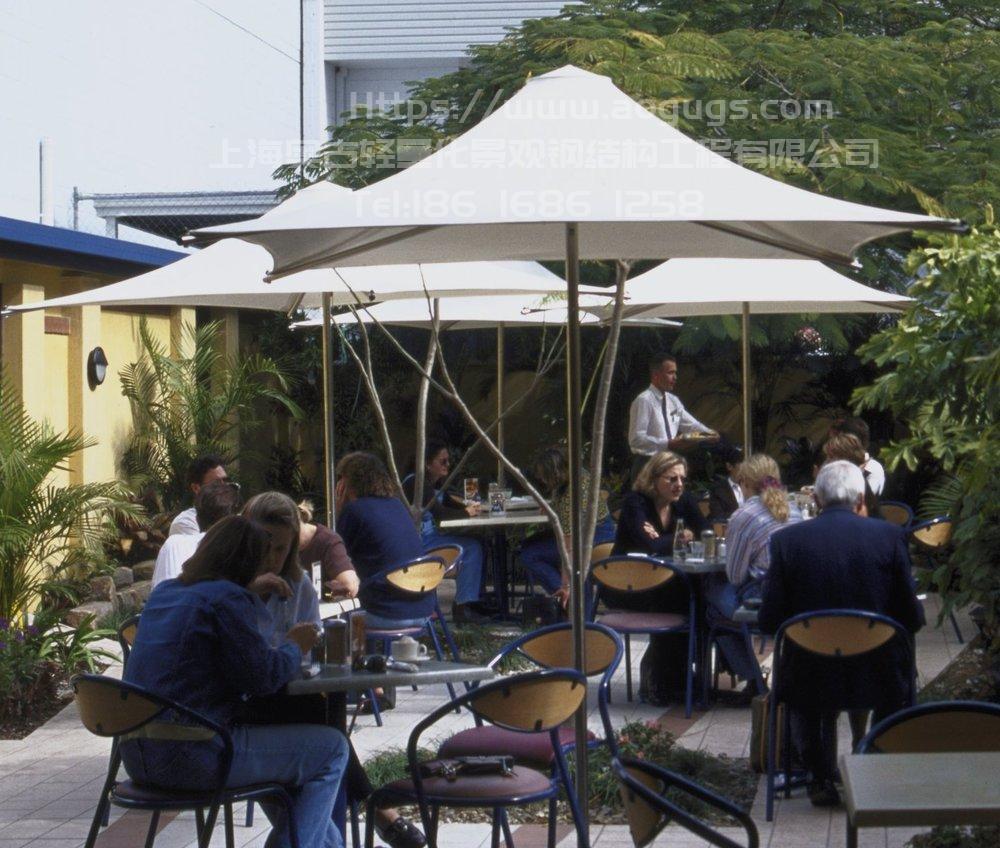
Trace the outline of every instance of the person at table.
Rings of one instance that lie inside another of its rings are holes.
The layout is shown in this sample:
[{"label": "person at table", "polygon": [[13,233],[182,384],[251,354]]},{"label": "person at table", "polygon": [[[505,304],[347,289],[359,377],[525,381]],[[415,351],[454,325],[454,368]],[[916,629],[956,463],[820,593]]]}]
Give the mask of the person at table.
[{"label": "person at table", "polygon": [[241,505],[240,488],[226,479],[212,481],[202,486],[195,498],[196,517],[200,530],[199,534],[177,533],[168,537],[162,545],[155,561],[152,583],[153,588],[165,580],[178,577],[181,573],[183,565],[193,555],[208,529],[223,518],[236,513]]},{"label": "person at table", "polygon": [[[246,696],[268,696],[299,676],[302,659],[316,643],[317,633],[311,623],[299,624],[286,633],[279,647],[271,646],[258,629],[254,597],[247,589],[266,569],[265,552],[270,542],[268,531],[258,523],[239,515],[221,519],[207,532],[194,556],[185,563],[180,577],[162,582],[149,596],[122,679],[181,704],[230,729],[234,751],[226,785],[237,786],[273,782],[289,786],[299,846],[341,847],[344,840],[330,817],[348,758],[348,743],[341,733],[328,726],[280,723],[257,727],[236,722]],[[125,769],[134,781],[176,791],[208,791],[216,785],[222,748],[219,740],[193,741],[141,738],[123,740],[120,748]],[[265,800],[262,805],[274,828],[267,844],[273,848],[291,848],[288,830],[281,807]]]},{"label": "person at table", "polygon": [[[639,553],[655,556],[671,556],[678,519],[685,521],[683,540],[690,541],[710,526],[692,495],[685,491],[687,464],[683,457],[664,450],[650,458],[640,472],[630,493],[624,499],[618,521],[613,554]],[[640,697],[650,704],[663,705],[684,699],[687,636],[683,634],[653,634],[640,665]],[[601,597],[607,608],[655,612],[688,613],[687,595],[679,581],[672,580],[659,589],[634,596],[602,588]]]},{"label": "person at table", "polygon": [[416,599],[392,587],[384,578],[384,573],[423,555],[424,547],[411,516],[383,462],[372,453],[354,452],[342,457],[336,468],[337,529],[360,578],[359,597],[367,627],[389,628],[423,625],[434,611],[435,597],[433,591]]},{"label": "person at table", "polygon": [[[887,522],[870,520],[862,517],[865,483],[859,466],[841,459],[824,465],[816,478],[814,495],[821,511],[815,519],[780,529],[770,539],[770,561],[758,621],[761,631],[774,634],[784,621],[800,613],[828,609],[856,609],[890,616],[912,635],[925,624],[923,608],[916,597],[905,531]],[[893,638],[884,648],[853,661],[829,659],[793,650],[785,654],[778,675],[790,677],[795,683],[784,693],[790,710],[793,742],[810,775],[809,798],[815,806],[832,806],[840,801],[835,785],[838,711],[874,709],[875,722],[908,704],[912,683],[906,648]]]},{"label": "person at table", "polygon": [[862,469],[862,473],[865,478],[864,516],[882,519],[879,498],[873,491],[863,470],[863,466],[867,455],[860,441],[856,436],[845,433],[839,433],[830,437],[823,445],[824,464],[831,461],[842,460],[850,462]]},{"label": "person at table", "polygon": [[[565,607],[569,594],[569,576],[563,571],[556,538],[550,527],[526,539],[521,548],[520,559],[523,566],[534,582],[548,594],[557,596]],[[554,446],[541,451],[534,459],[532,473],[557,515],[564,534],[565,544],[570,547],[569,529],[571,513],[568,487],[569,479],[569,465],[565,449],[560,446]],[[605,501],[601,499],[599,503],[593,541],[594,545],[612,541],[615,535],[615,525]],[[590,487],[590,476],[587,470],[580,468],[581,489],[584,499],[584,515],[587,509],[587,497]]]},{"label": "person at table", "polygon": [[302,500],[297,506],[300,522],[298,555],[300,566],[304,569],[311,569],[314,563],[320,563],[322,583],[335,598],[356,598],[360,585],[360,579],[348,554],[343,540],[337,532],[315,521],[313,504],[307,500]]},{"label": "person at table", "polygon": [[745,503],[745,495],[738,479],[738,469],[742,459],[742,449],[730,444],[719,447],[715,454],[724,464],[727,473],[718,475],[709,488],[709,519],[713,521],[725,521]]},{"label": "person at table", "polygon": [[[217,480],[228,480],[222,457],[216,454],[206,454],[198,457],[192,461],[188,468],[186,481],[191,494],[196,497],[202,486]],[[169,527],[168,536],[179,534],[196,535],[202,532],[197,521],[196,508],[193,506],[182,511],[174,518]]]},{"label": "person at table", "polygon": [[661,451],[673,451],[685,444],[681,436],[687,433],[702,433],[718,440],[718,434],[692,416],[677,396],[672,393],[678,380],[678,368],[676,358],[669,353],[658,353],[649,360],[650,386],[636,397],[630,407],[628,431],[629,446],[633,455],[632,472],[633,481],[651,456]]},{"label": "person at table", "polygon": [[867,423],[863,419],[856,417],[848,417],[836,421],[831,425],[829,435],[846,434],[855,436],[859,441],[864,452],[864,459],[860,466],[870,489],[875,496],[882,496],[886,480],[886,475],[884,466],[870,455],[870,430]]},{"label": "person at table", "polygon": [[[707,576],[705,591],[709,616],[731,621],[742,600],[760,597],[761,585],[770,564],[770,538],[777,530],[803,520],[797,505],[790,502],[781,483],[780,470],[775,459],[765,454],[753,454],[740,465],[738,477],[746,501],[729,519],[727,530],[727,558],[725,575],[715,574]],[[751,680],[756,669],[756,658],[748,656],[744,640],[738,634],[723,632],[718,635],[718,643],[729,667],[740,679]]]},{"label": "person at table", "polygon": [[[261,524],[270,533],[264,572],[249,588],[262,599],[256,606],[258,627],[272,645],[280,645],[289,631],[304,622],[315,628],[321,627],[318,598],[312,581],[303,569],[300,558],[301,508],[281,492],[269,491],[254,496],[245,505],[242,515]],[[277,722],[327,724],[326,700],[321,694],[288,696],[283,693],[273,697],[252,699],[247,703],[245,717],[248,722],[270,724]],[[421,848],[427,843],[420,830],[394,808],[387,807],[375,810],[375,827],[380,836],[393,848]],[[352,745],[344,778],[348,797],[361,805],[370,797],[374,789]]]},{"label": "person at table", "polygon": [[[422,514],[421,537],[425,549],[448,545],[459,545],[463,550],[456,579],[456,593],[452,613],[455,624],[480,623],[488,619],[473,606],[479,601],[484,557],[481,542],[471,537],[441,533],[436,523],[442,520],[468,518],[479,514],[479,504],[466,504],[454,494],[442,487],[450,472],[451,458],[449,447],[438,439],[427,439],[424,453],[424,484],[423,491],[424,509]],[[404,495],[411,504],[415,502],[416,477],[414,471],[403,480]]]}]

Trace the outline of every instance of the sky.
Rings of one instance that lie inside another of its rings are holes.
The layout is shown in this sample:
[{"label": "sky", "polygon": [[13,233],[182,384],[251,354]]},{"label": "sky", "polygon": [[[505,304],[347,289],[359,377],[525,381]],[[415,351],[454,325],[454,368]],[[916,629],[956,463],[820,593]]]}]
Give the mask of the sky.
[{"label": "sky", "polygon": [[[277,163],[298,159],[298,0],[0,0],[0,215],[38,221],[38,147],[41,137],[51,138],[55,224],[72,227],[72,187],[85,193],[237,190],[274,188],[270,174]],[[103,234],[104,225],[83,202],[80,229]]]}]

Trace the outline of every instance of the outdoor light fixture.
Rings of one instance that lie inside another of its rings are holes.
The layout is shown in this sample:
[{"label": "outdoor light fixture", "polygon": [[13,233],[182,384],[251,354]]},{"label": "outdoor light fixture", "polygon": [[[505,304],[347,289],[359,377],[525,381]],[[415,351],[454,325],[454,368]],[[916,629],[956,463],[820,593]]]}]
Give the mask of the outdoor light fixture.
[{"label": "outdoor light fixture", "polygon": [[106,377],[108,365],[108,361],[102,347],[98,346],[91,350],[87,358],[87,374],[89,386],[92,390],[103,383]]}]

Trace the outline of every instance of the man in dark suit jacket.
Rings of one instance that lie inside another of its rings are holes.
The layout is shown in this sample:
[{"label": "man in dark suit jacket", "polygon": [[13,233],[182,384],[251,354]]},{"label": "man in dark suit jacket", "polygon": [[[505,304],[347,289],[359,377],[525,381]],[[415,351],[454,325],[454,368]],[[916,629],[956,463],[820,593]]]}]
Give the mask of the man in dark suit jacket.
[{"label": "man in dark suit jacket", "polygon": [[730,517],[744,502],[744,496],[737,479],[738,466],[742,459],[742,451],[734,445],[725,445],[716,451],[717,456],[723,459],[727,474],[716,476],[709,488],[709,519],[715,521],[727,521]]},{"label": "man in dark suit jacket", "polygon": [[[866,484],[858,466],[842,460],[825,464],[816,479],[815,497],[822,511],[818,518],[779,530],[771,538],[770,564],[759,616],[759,625],[765,633],[774,633],[784,621],[800,613],[826,609],[855,609],[879,613],[895,620],[912,635],[924,624],[923,610],[916,597],[904,530],[881,520],[860,516]],[[782,692],[791,712],[793,739],[803,762],[812,774],[808,795],[815,805],[832,805],[840,800],[832,781],[836,773],[836,720],[839,710],[874,710],[876,720],[908,704],[914,693],[906,646],[893,639],[882,648],[855,659],[826,659],[790,646],[775,674],[792,684]]]}]

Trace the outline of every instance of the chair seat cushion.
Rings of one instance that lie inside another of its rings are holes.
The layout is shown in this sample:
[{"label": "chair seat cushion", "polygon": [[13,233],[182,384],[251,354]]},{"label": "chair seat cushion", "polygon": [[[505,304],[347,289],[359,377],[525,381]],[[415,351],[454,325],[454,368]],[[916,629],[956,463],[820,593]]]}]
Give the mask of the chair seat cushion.
[{"label": "chair seat cushion", "polygon": [[[167,789],[136,783],[130,779],[117,783],[112,792],[112,798],[124,806],[143,806],[165,808],[189,809],[211,806],[215,793]],[[226,790],[225,796],[233,798],[283,792],[282,788],[276,784],[257,784],[243,787],[233,787]]]},{"label": "chair seat cushion", "polygon": [[[514,757],[515,761],[546,769],[551,765],[554,756],[549,733],[523,733],[489,725],[465,729],[446,740],[441,746],[438,753],[441,758],[468,756],[510,755]],[[567,726],[559,728],[560,743],[566,745],[574,742],[574,728]],[[588,741],[595,739],[595,735],[588,731]]]},{"label": "chair seat cushion", "polygon": [[[422,783],[429,800],[438,800],[446,804],[450,802],[461,803],[467,799],[469,806],[514,803],[520,798],[544,794],[552,791],[553,781],[544,773],[518,764],[509,776],[496,775],[463,776],[451,781],[444,777],[425,778]],[[415,798],[416,793],[413,781],[409,778],[390,782],[377,791],[391,798]]]},{"label": "chair seat cushion", "polygon": [[600,616],[599,623],[619,632],[640,632],[657,629],[680,629],[686,627],[688,622],[687,616],[676,613],[667,613],[612,610]]}]

